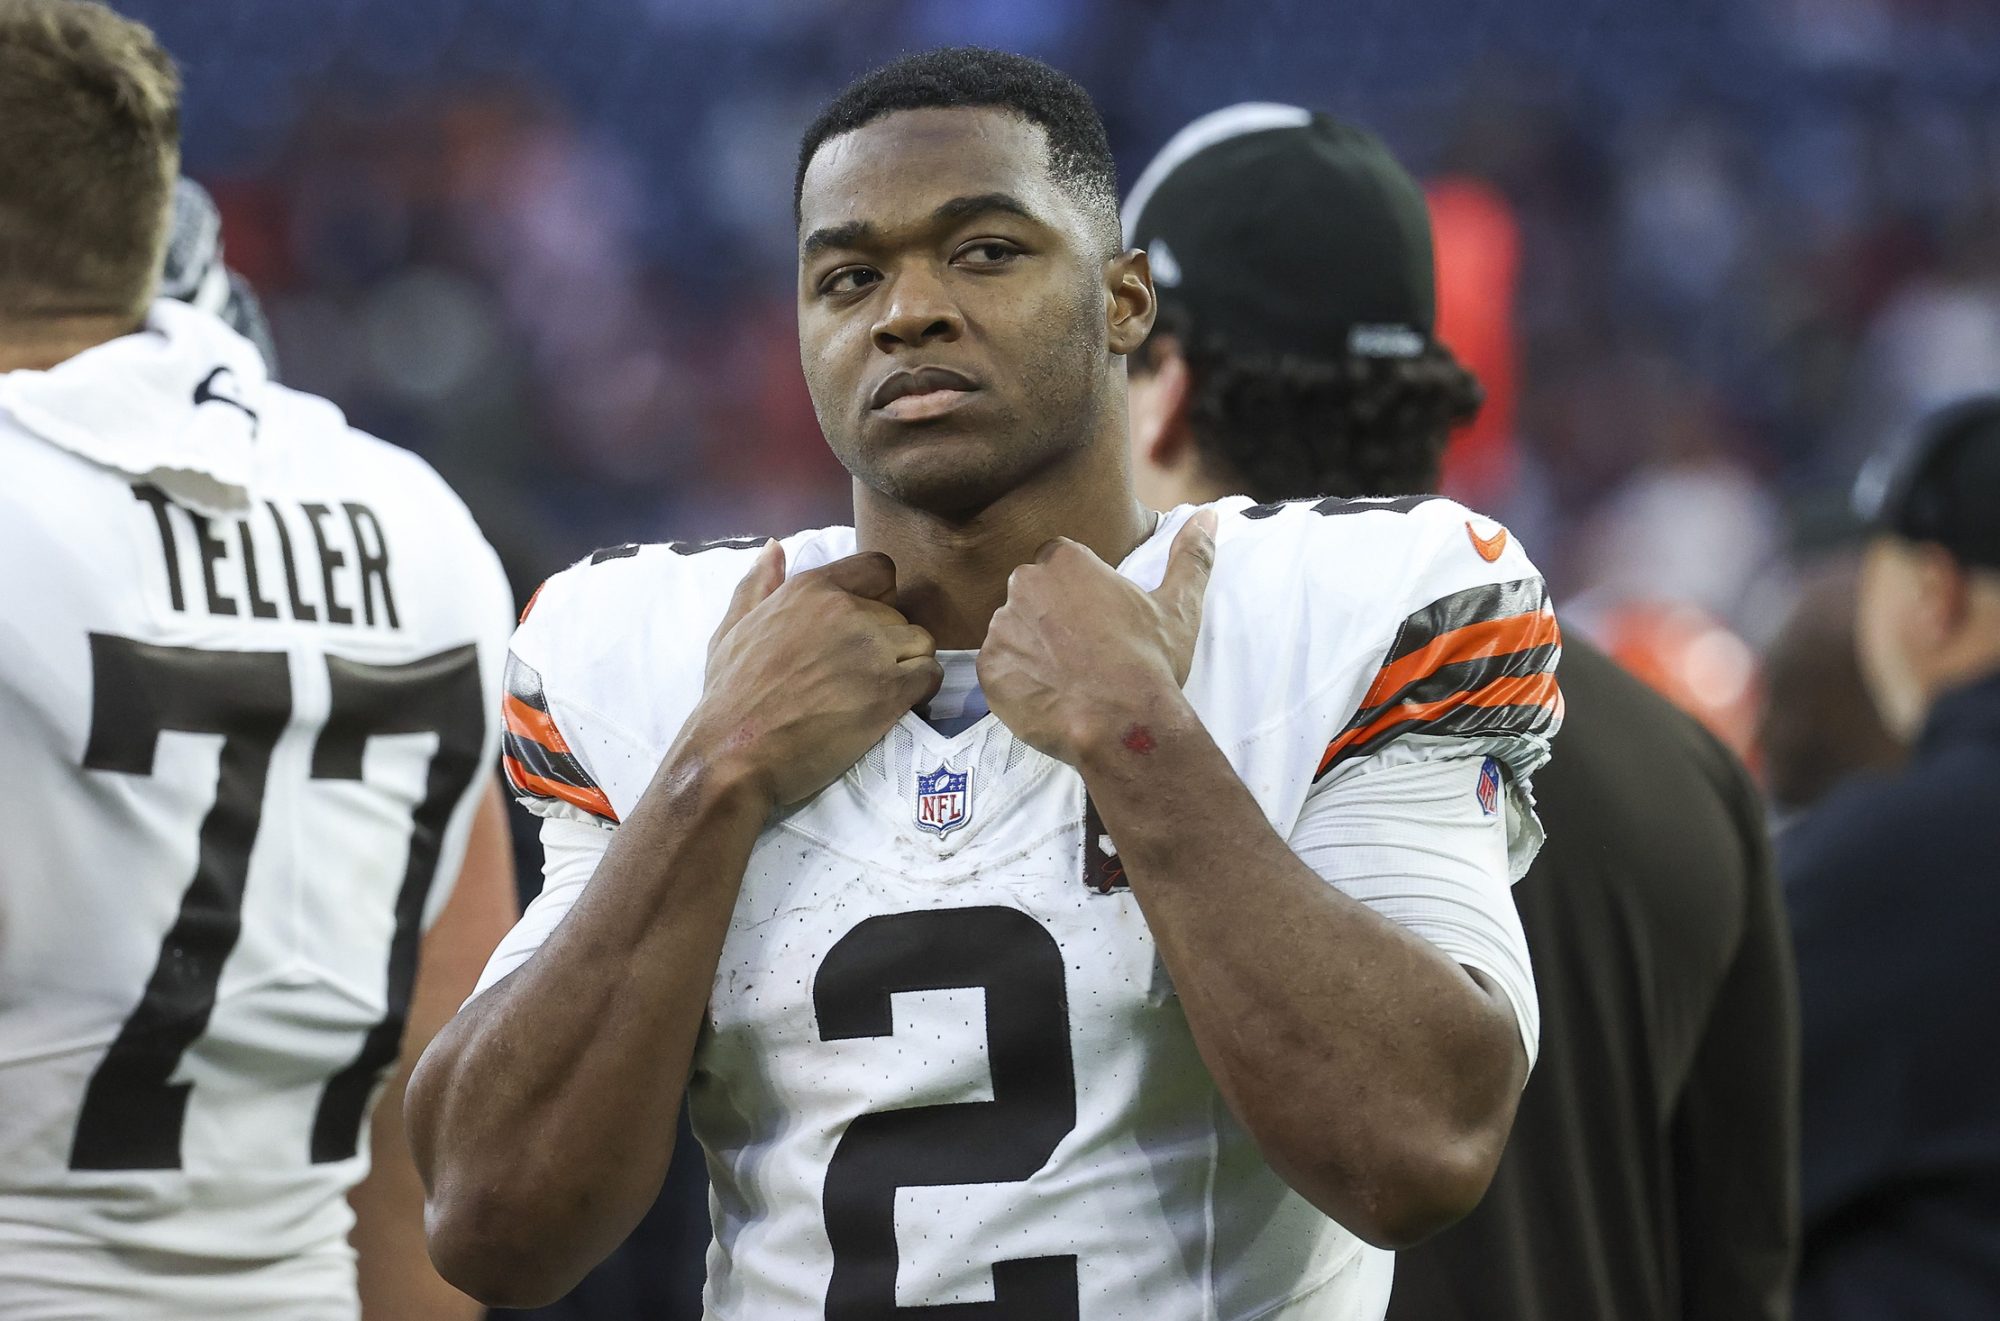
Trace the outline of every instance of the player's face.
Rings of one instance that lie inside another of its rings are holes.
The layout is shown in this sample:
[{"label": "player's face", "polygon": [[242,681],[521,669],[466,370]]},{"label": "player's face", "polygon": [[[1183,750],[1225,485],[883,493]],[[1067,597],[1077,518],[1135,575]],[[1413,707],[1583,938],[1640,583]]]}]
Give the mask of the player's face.
[{"label": "player's face", "polygon": [[[798,296],[802,364],[820,423],[832,449],[857,480],[898,504],[946,515],[975,513],[1082,448],[1103,440],[1105,409],[1115,409],[1123,381],[1113,353],[1130,350],[1127,258],[1108,257],[1083,211],[1050,179],[1043,131],[1009,114],[984,108],[897,112],[823,144],[802,182]],[[1142,315],[1150,322],[1150,288]]]}]

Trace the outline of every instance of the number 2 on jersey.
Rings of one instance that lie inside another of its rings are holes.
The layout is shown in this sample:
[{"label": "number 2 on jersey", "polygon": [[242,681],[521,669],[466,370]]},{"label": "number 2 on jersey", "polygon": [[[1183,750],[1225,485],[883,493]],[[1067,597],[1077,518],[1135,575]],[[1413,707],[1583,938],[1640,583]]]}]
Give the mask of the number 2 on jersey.
[{"label": "number 2 on jersey", "polygon": [[[93,1170],[172,1169],[181,1167],[180,1140],[191,1084],[171,1081],[181,1058],[207,1028],[225,963],[240,934],[242,903],[273,749],[292,717],[289,660],[284,652],[208,651],[92,634],[93,714],[83,765],[92,770],[150,776],[160,734],[171,731],[222,736],[216,796],[199,829],[195,875],[165,936],[144,993],[91,1078],[80,1109],[70,1167]],[[415,811],[387,965],[386,1015],[370,1029],[354,1059],[327,1081],[308,1142],[312,1162],[338,1161],[355,1155],[368,1095],[397,1054],[414,978],[422,912],[436,871],[445,822],[478,771],[485,722],[475,647],[468,645],[403,665],[377,665],[329,656],[330,712],[315,741],[310,773],[315,780],[360,780],[363,745],[374,735],[432,731],[439,740]]]},{"label": "number 2 on jersey", "polygon": [[1080,1313],[1075,1255],[1005,1260],[992,1264],[993,1301],[901,1308],[895,1302],[898,1253],[893,1221],[898,1187],[1019,1182],[1041,1170],[1077,1120],[1063,956],[1053,936],[1033,918],[1011,907],[978,907],[887,913],[861,922],[833,945],[814,981],[813,996],[821,1037],[827,1041],[891,1035],[893,993],[975,987],[984,990],[992,1100],[865,1113],[850,1122],[829,1164],[822,1198],[834,1265],[824,1307],[827,1321],[881,1321],[885,1318],[944,1316],[985,1321],[1074,1321]]}]

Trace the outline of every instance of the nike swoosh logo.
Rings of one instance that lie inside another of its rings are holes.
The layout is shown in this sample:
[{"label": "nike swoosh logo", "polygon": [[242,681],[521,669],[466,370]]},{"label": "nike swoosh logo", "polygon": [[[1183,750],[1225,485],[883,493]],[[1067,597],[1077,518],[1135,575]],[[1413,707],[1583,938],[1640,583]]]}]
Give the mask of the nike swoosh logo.
[{"label": "nike swoosh logo", "polygon": [[226,374],[234,375],[227,366],[218,366],[209,373],[196,386],[193,395],[193,404],[197,407],[210,402],[221,403],[235,408],[244,413],[250,420],[254,429],[260,422],[257,412],[234,397],[217,392],[213,387],[218,378]]},{"label": "nike swoosh logo", "polygon": [[1481,537],[1474,528],[1471,522],[1467,521],[1465,526],[1474,549],[1487,563],[1495,562],[1505,551],[1508,539],[1507,529],[1499,527],[1491,537]]}]

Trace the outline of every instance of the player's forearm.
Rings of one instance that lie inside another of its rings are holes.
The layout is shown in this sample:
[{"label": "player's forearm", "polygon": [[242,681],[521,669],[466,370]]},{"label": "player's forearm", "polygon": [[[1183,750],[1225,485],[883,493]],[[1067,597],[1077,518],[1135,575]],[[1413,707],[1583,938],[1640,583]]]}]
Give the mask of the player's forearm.
[{"label": "player's forearm", "polygon": [[409,1097],[411,1144],[430,1192],[427,1217],[431,1252],[447,1280],[491,1305],[529,1306],[558,1297],[620,1242],[655,1198],[671,1155],[674,1126],[717,962],[749,852],[770,808],[758,790],[682,745],[667,757],[647,794],[624,823],[577,904],[528,963],[473,1001],[439,1036],[418,1066]]},{"label": "player's forearm", "polygon": [[1359,1235],[1391,1247],[1421,1238],[1466,1212],[1484,1191],[1505,1140],[1525,1066],[1512,1016],[1437,949],[1342,894],[1311,871],[1274,830],[1191,709],[1176,694],[1093,741],[1082,771],[1176,987],[1199,1048],[1227,1102],[1277,1171],[1296,1189]]}]

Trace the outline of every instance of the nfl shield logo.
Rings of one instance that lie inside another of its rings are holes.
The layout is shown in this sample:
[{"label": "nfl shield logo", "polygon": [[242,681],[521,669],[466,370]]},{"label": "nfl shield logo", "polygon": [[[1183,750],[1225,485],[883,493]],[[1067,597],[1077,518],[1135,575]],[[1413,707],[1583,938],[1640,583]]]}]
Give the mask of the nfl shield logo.
[{"label": "nfl shield logo", "polygon": [[919,827],[942,836],[963,825],[970,816],[970,771],[954,771],[946,764],[942,764],[931,773],[918,773],[915,818]]},{"label": "nfl shield logo", "polygon": [[1501,785],[1501,774],[1499,765],[1493,757],[1487,757],[1483,763],[1476,787],[1477,800],[1483,814],[1490,816],[1497,812]]}]

